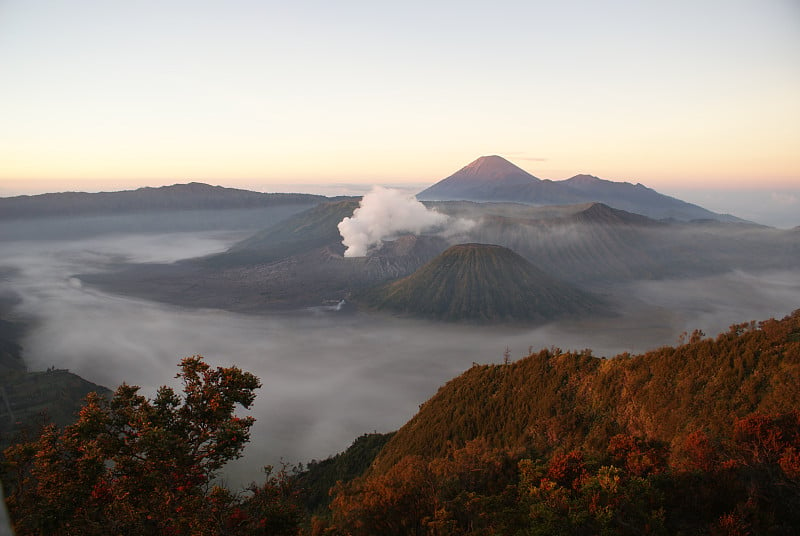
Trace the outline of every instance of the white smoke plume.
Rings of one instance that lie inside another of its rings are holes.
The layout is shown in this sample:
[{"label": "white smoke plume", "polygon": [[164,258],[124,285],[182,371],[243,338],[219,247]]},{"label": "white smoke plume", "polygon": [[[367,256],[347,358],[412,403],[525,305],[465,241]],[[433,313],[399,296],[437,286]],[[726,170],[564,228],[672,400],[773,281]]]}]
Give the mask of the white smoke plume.
[{"label": "white smoke plume", "polygon": [[465,220],[457,220],[428,208],[413,197],[398,190],[375,186],[370,192],[363,196],[360,205],[354,212],[353,216],[344,218],[338,225],[339,232],[343,238],[342,242],[347,248],[344,254],[347,257],[365,256],[371,247],[380,245],[384,239],[390,239],[405,233],[417,234],[432,231],[447,235],[468,230],[474,224]]}]

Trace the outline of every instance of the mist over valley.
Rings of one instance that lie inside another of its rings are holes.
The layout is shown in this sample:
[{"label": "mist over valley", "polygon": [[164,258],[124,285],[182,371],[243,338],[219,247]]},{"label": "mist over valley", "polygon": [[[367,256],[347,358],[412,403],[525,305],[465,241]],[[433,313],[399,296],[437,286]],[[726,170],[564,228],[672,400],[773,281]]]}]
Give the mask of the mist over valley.
[{"label": "mist over valley", "polygon": [[[677,342],[682,333],[699,329],[712,336],[736,322],[787,315],[800,304],[800,259],[797,233],[738,223],[661,222],[593,203],[558,207],[451,201],[418,205],[439,215],[417,229],[401,224],[362,240],[361,256],[348,257],[338,223],[358,216],[359,200],[326,200],[322,205],[262,208],[262,226],[251,209],[232,209],[224,225],[212,226],[213,218],[184,217],[180,232],[165,232],[182,214],[151,216],[92,214],[88,232],[53,235],[85,215],[24,220],[0,226],[0,291],[10,305],[7,316],[30,323],[21,344],[29,369],[66,368],[90,381],[113,388],[122,382],[141,386],[144,395],[152,395],[158,386],[173,382],[180,358],[200,353],[213,365],[234,365],[258,375],[263,384],[251,413],[257,419],[244,458],[226,468],[226,477],[232,485],[248,483],[262,465],[321,459],[340,451],[365,432],[397,430],[445,382],[477,363],[501,363],[506,347],[514,360],[541,348],[592,349],[595,355],[612,356],[622,352],[637,353]],[[359,290],[406,278],[434,260],[451,245],[466,242],[497,244],[510,248],[544,272],[605,302],[605,310],[526,323],[430,322],[413,314],[376,313],[358,302]]]},{"label": "mist over valley", "polygon": [[49,2],[10,1],[0,5],[0,532],[23,536],[171,535],[176,536],[640,535],[792,535],[800,528],[800,38],[800,2],[639,3],[439,2]]}]

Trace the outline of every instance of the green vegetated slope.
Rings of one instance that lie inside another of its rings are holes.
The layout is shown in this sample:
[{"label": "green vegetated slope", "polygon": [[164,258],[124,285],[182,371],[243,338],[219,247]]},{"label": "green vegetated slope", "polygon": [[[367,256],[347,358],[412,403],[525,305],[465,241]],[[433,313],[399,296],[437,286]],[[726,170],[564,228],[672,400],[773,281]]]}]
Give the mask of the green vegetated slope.
[{"label": "green vegetated slope", "polygon": [[501,246],[486,244],[462,244],[451,247],[408,277],[365,293],[359,299],[376,309],[448,321],[472,320],[488,322],[546,320],[566,315],[574,315],[601,309],[601,301],[592,295],[559,281],[543,272],[510,249]]},{"label": "green vegetated slope", "polygon": [[784,319],[737,325],[711,340],[694,333],[690,342],[676,347],[664,347],[635,357],[625,354],[609,359],[594,358],[590,352],[563,352],[557,349],[543,350],[511,364],[475,366],[443,386],[389,442],[377,458],[372,470],[383,473],[408,454],[430,458],[444,456],[449,448],[463,446],[467,441],[482,437],[493,447],[534,447],[542,452],[572,448],[601,449],[614,434],[624,433],[672,444],[699,430],[726,436],[735,420],[753,412],[773,413],[800,409],[800,309]]}]

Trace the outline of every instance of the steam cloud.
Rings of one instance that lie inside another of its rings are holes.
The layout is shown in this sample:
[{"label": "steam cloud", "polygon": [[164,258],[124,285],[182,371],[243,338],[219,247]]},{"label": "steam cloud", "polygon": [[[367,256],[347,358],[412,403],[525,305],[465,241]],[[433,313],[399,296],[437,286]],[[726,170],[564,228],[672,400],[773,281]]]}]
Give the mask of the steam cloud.
[{"label": "steam cloud", "polygon": [[396,190],[376,186],[363,197],[359,207],[355,211],[352,217],[346,217],[338,225],[339,232],[343,238],[342,242],[347,248],[344,254],[347,257],[365,256],[371,247],[380,245],[384,239],[389,239],[404,233],[418,234],[424,232],[435,231],[446,236],[465,231],[473,226],[474,222],[462,219],[456,219],[429,209],[412,197]]}]

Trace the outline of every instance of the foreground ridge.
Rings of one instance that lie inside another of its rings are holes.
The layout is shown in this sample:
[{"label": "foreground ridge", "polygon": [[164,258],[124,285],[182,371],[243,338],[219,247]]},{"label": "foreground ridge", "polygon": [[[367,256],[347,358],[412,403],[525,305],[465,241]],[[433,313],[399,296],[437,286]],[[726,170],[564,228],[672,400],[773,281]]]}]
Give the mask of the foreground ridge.
[{"label": "foreground ridge", "polygon": [[800,521],[800,309],[783,319],[735,324],[712,340],[697,330],[676,347],[663,347],[635,357],[625,353],[610,359],[595,358],[589,350],[568,353],[554,347],[502,365],[476,365],[444,386],[390,439],[363,476],[335,486],[330,515],[316,520],[316,525],[338,534],[421,534],[445,526],[450,534],[500,533],[505,534],[644,534],[706,533],[725,534],[793,534]]}]

